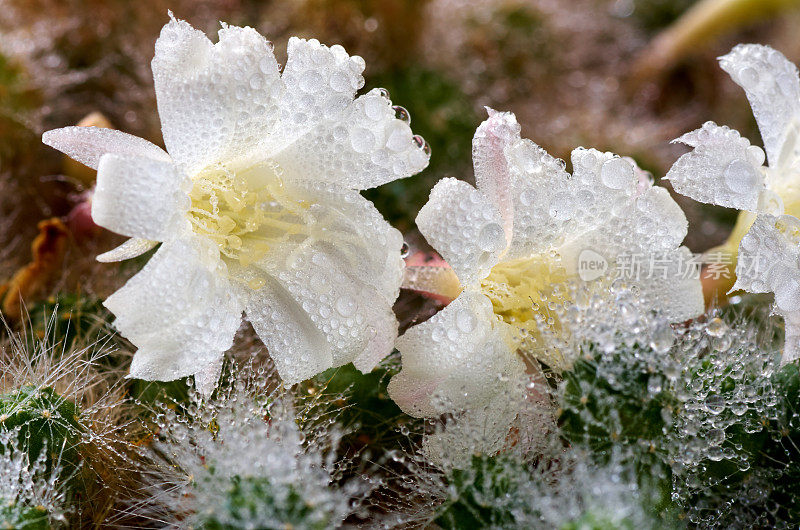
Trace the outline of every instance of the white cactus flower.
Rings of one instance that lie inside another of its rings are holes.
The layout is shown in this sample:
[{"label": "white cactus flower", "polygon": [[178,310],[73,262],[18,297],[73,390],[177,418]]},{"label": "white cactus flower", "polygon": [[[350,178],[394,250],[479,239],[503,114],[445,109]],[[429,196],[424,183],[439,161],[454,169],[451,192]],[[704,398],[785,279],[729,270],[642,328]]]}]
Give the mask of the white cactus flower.
[{"label": "white cactus flower", "polygon": [[[525,371],[521,353],[530,358],[538,358],[543,346],[534,346],[540,322],[546,320],[547,309],[543,294],[556,286],[580,280],[580,262],[586,251],[606,262],[605,279],[611,281],[624,273],[614,265],[624,255],[659,256],[666,259],[666,273],[621,279],[634,287],[639,297],[672,322],[683,321],[703,312],[703,297],[697,274],[680,275],[677,266],[688,258],[689,251],[680,245],[688,230],[685,216],[666,190],[637,175],[633,163],[610,153],[580,148],[572,151],[573,175],[566,173],[564,162],[553,158],[530,140],[520,138],[520,128],[513,114],[489,111],[489,118],[477,129],[472,145],[477,187],[449,177],[438,182],[417,218],[417,227],[453,269],[440,267],[408,270],[406,287],[456,298],[443,310],[398,338],[397,348],[402,354],[403,370],[390,381],[389,393],[404,411],[415,416],[432,416],[447,412],[483,409],[520,379]],[[568,369],[570,360],[549,358],[544,361],[558,369]],[[567,306],[565,288],[560,297],[548,299]]]},{"label": "white cactus flower", "polygon": [[757,216],[748,233],[742,238],[739,248],[739,258],[736,270],[737,281],[732,290],[742,289],[754,293],[774,293],[775,297],[774,312],[785,319],[785,342],[781,360],[781,366],[800,359],[800,220],[796,217],[788,215],[773,216],[768,214],[762,214]]},{"label": "white cactus flower", "polygon": [[684,135],[675,141],[691,146],[693,150],[678,159],[665,178],[669,179],[676,191],[698,201],[738,209],[748,213],[741,216],[725,247],[734,256],[740,241],[750,228],[757,213],[800,215],[800,184],[795,177],[800,168],[800,80],[797,67],[776,50],[764,45],[740,44],[720,59],[721,67],[744,89],[751,106],[764,143],[764,150],[752,144],[736,131],[709,121],[699,129]]},{"label": "white cactus flower", "polygon": [[137,256],[162,242],[147,266],[104,303],[116,315],[115,327],[138,347],[129,375],[148,380],[171,380],[196,373],[199,385],[213,389],[224,352],[230,348],[244,313],[268,349],[285,383],[298,382],[326,369],[351,362],[366,372],[391,351],[398,328],[392,309],[402,279],[401,236],[358,191],[415,174],[426,166],[429,158],[421,138],[413,136],[408,123],[398,119],[384,91],[374,90],[355,99],[365,65],[362,57],[348,55],[341,46],[326,47],[315,40],[290,39],[282,75],[270,42],[251,28],[223,25],[216,44],[184,21],[172,18],[157,40],[152,65],[166,151],[142,139],[109,129],[70,127],[45,132],[43,142],[99,171],[91,210],[95,223],[133,239],[97,259],[112,262]]}]

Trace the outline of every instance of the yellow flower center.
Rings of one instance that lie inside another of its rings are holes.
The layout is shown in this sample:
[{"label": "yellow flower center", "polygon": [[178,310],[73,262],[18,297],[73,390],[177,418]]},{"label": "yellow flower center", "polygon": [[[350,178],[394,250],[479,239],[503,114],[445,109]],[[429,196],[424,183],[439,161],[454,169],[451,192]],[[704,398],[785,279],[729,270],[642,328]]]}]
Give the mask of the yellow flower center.
[{"label": "yellow flower center", "polygon": [[280,176],[281,170],[277,165],[263,164],[243,170],[233,171],[221,165],[204,170],[193,179],[193,186],[189,194],[190,200],[189,219],[196,233],[206,236],[216,243],[224,259],[234,261],[245,268],[264,257],[272,247],[297,235],[305,235],[307,226],[310,222],[307,202],[293,200],[286,191]]},{"label": "yellow flower center", "polygon": [[541,340],[541,329],[548,329],[556,332],[561,328],[554,312],[567,301],[567,291],[564,287],[567,280],[566,272],[559,262],[557,256],[538,255],[499,263],[493,267],[488,277],[481,282],[481,290],[492,302],[494,313],[514,329],[511,347],[545,361],[558,352],[546,352],[547,347]]}]

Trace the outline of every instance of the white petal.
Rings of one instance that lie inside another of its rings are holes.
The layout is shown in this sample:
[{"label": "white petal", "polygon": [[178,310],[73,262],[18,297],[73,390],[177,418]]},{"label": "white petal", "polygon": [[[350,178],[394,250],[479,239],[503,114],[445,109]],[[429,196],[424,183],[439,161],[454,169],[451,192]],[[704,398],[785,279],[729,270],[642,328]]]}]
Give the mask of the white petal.
[{"label": "white petal", "polygon": [[431,192],[429,200],[420,211],[416,219],[416,224],[429,243],[437,250],[453,269],[463,286],[475,284],[488,275],[491,269],[497,262],[507,245],[502,219],[499,213],[486,197],[468,183],[452,178],[446,178],[439,181]]},{"label": "white petal", "polygon": [[159,114],[161,118],[164,141],[168,151],[185,172],[190,175],[212,163],[248,157],[267,138],[274,135],[279,117],[279,102],[284,90],[271,44],[253,29],[227,26],[219,31],[219,42],[214,44],[201,32],[196,30],[184,21],[173,19],[162,30],[155,47],[155,56],[152,63]]},{"label": "white petal", "polygon": [[706,122],[702,128],[686,134],[675,141],[694,147],[693,151],[680,157],[666,175],[676,191],[697,201],[755,212],[758,208],[759,197],[765,188],[764,173],[761,168],[764,160],[764,152],[758,147],[752,145],[736,131],[724,126],[719,126],[711,122]]},{"label": "white petal", "polygon": [[290,190],[298,199],[314,205],[308,210],[314,219],[310,234],[317,243],[324,246],[327,252],[336,257],[341,266],[353,276],[367,283],[382,295],[388,304],[393,305],[398,296],[403,275],[404,263],[401,254],[403,243],[402,234],[387,222],[373,204],[357,192],[340,188],[334,185],[315,182],[286,183],[285,189]]},{"label": "white petal", "polygon": [[96,257],[97,261],[106,263],[109,262],[116,262],[134,258],[143,254],[155,247],[159,242],[136,238],[131,238],[117,247]]},{"label": "white petal", "polygon": [[513,113],[505,112],[498,112],[488,108],[489,116],[476,130],[472,143],[473,163],[477,188],[489,198],[503,217],[507,240],[511,241],[512,237],[514,210],[514,205],[509,167],[505,152],[507,148],[520,141],[520,127]]},{"label": "white petal", "polygon": [[743,237],[739,247],[736,270],[737,280],[732,290],[742,289],[755,293],[773,292],[775,296],[775,312],[785,318],[786,338],[782,364],[798,358],[800,334],[800,248],[800,220],[792,216],[784,215],[777,217],[766,215],[758,215],[749,232]]},{"label": "white petal", "polygon": [[93,169],[97,169],[102,156],[108,153],[120,155],[147,158],[164,162],[170,162],[170,156],[159,147],[141,138],[119,131],[107,128],[70,126],[45,132],[42,137],[42,142],[66,154],[72,158]]},{"label": "white petal", "polygon": [[[391,352],[397,333],[397,322],[390,303],[385,296],[377,291],[372,283],[372,278],[359,276],[333,247],[324,243],[301,245],[289,256],[285,267],[263,271],[272,276],[285,291],[294,299],[317,329],[322,332],[330,347],[332,364],[322,369],[339,366],[352,362],[361,371],[369,371],[385,356]],[[399,289],[400,278],[398,276],[395,291]]]},{"label": "white petal", "polygon": [[107,154],[102,157],[98,167],[97,183],[92,200],[92,217],[95,223],[120,234],[131,237],[157,241],[164,241],[172,238],[179,233],[186,222],[184,215],[187,207],[188,197],[181,189],[183,179],[172,163],[145,158]]},{"label": "white petal", "polygon": [[195,386],[199,393],[204,396],[211,396],[216,387],[223,368],[224,358],[220,357],[218,360],[214,361],[203,367],[194,374]]},{"label": "white petal", "polygon": [[366,189],[416,174],[427,166],[429,157],[415,142],[409,125],[396,118],[390,102],[376,89],[352,102],[333,119],[322,120],[290,146],[275,155],[274,159],[283,168],[286,179],[306,179],[332,183],[344,188],[357,189]]},{"label": "white petal", "polygon": [[571,189],[571,180],[563,161],[552,157],[543,149],[529,140],[525,139],[509,147],[506,153],[511,181],[514,218],[513,222],[514,234],[505,258],[512,259],[545,252],[563,242],[564,226],[573,218],[586,194]]},{"label": "white petal", "polygon": [[197,237],[164,243],[143,269],[103,303],[117,317],[113,326],[139,349],[131,362],[130,376],[148,380],[171,380],[197,373],[198,369],[218,360],[232,344],[234,335],[241,322],[242,304],[228,280],[217,271],[218,256],[214,256],[214,249]]},{"label": "white petal", "polygon": [[648,307],[652,308],[670,322],[682,322],[700,315],[704,312],[705,308],[699,269],[697,266],[693,266],[693,254],[685,247],[681,246],[677,249],[653,255],[652,259],[642,258],[638,273],[639,279],[633,282],[639,288],[639,295]]},{"label": "white petal", "polygon": [[281,132],[290,141],[298,137],[315,127],[321,121],[339,119],[344,111],[352,102],[356,91],[365,85],[362,73],[365,67],[364,59],[357,56],[350,57],[342,47],[338,45],[327,47],[315,39],[308,40],[292,37],[288,40],[287,53],[287,62],[283,71],[282,78],[286,91],[280,104]]},{"label": "white petal", "polygon": [[397,340],[396,348],[402,353],[403,370],[390,381],[388,389],[391,397],[406,413],[418,417],[432,416],[486,405],[505,388],[504,382],[522,375],[524,369],[516,353],[510,350],[505,341],[507,332],[506,325],[494,316],[490,299],[475,291],[465,291],[459,297],[430,319],[410,329]]},{"label": "white petal", "polygon": [[788,156],[793,155],[798,133],[798,119],[800,119],[800,81],[797,67],[789,61],[779,52],[767,46],[751,44],[740,44],[733,48],[731,52],[720,58],[721,67],[727,72],[735,82],[744,88],[760,130],[770,165],[777,168],[784,166]]},{"label": "white petal", "polygon": [[246,317],[266,346],[282,380],[288,385],[303,381],[333,366],[333,359],[331,347],[303,308],[280,284],[270,277],[266,277],[264,286],[256,290],[249,291],[245,310]]}]

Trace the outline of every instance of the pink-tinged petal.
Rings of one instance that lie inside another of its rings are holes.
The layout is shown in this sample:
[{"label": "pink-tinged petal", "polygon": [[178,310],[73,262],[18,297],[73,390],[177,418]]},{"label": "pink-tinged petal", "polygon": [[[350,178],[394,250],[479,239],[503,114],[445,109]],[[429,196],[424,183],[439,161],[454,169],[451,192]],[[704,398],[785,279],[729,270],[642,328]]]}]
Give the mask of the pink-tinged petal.
[{"label": "pink-tinged petal", "polygon": [[60,151],[72,158],[93,169],[98,169],[101,157],[107,153],[130,157],[147,158],[166,163],[170,162],[170,157],[164,150],[144,139],[119,131],[107,128],[71,126],[45,132],[42,137],[43,143]]},{"label": "pink-tinged petal", "polygon": [[506,155],[506,149],[520,140],[520,127],[513,113],[496,111],[487,107],[489,118],[482,123],[477,129],[472,142],[473,163],[477,188],[489,198],[502,217],[507,240],[511,242],[513,234],[514,206],[509,165]]}]

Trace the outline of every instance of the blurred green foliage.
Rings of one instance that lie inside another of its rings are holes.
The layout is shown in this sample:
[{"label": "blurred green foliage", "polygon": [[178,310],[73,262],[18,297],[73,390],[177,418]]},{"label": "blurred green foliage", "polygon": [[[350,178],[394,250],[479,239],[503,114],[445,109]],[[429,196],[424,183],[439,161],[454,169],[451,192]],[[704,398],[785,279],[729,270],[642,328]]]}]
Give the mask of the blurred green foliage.
[{"label": "blurred green foliage", "polygon": [[655,32],[669,25],[677,19],[698,0],[628,0],[633,2],[633,8],[632,17],[644,28],[650,32]]},{"label": "blurred green foliage", "polygon": [[47,530],[51,528],[48,517],[48,513],[44,507],[38,506],[25,506],[17,504],[15,501],[9,502],[4,499],[0,498],[0,528],[6,529],[23,530]]}]

